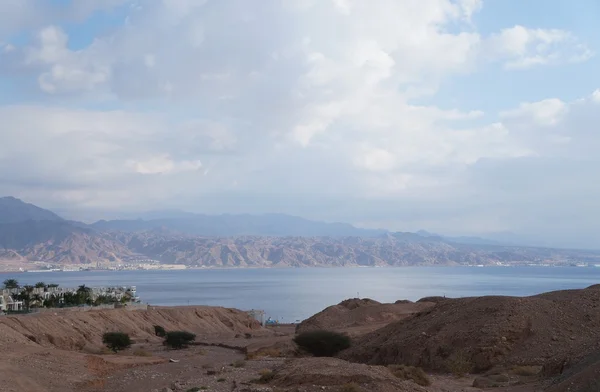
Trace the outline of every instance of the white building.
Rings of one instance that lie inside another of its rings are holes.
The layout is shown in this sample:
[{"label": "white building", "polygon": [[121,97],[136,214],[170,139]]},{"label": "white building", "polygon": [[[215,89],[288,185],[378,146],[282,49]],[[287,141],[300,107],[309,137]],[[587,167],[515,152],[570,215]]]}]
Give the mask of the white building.
[{"label": "white building", "polygon": [[23,302],[21,301],[14,300],[12,296],[4,289],[0,295],[0,312],[13,311],[19,311],[23,309]]}]

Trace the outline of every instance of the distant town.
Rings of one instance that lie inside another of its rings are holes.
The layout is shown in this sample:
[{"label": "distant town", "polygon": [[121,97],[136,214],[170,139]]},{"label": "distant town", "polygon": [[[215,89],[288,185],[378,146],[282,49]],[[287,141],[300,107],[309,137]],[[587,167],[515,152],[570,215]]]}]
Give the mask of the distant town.
[{"label": "distant town", "polygon": [[28,313],[51,309],[65,309],[86,307],[91,308],[112,308],[140,304],[141,300],[137,295],[137,286],[91,287],[84,285],[76,287],[61,287],[57,284],[51,283],[39,282],[33,285],[20,285],[16,279],[10,278],[3,281],[0,293],[0,313]]},{"label": "distant town", "polygon": [[[101,271],[163,270],[209,269],[232,268],[229,266],[193,266],[182,264],[162,264],[158,261],[154,260],[145,260],[138,262],[109,264],[105,263],[77,265],[60,265],[37,263],[33,266],[29,268],[25,267],[20,267],[16,272],[38,273],[59,272]],[[559,263],[546,263],[542,262],[538,263],[514,263],[498,262],[489,264],[462,264],[455,267],[542,267],[576,267],[599,268],[600,264],[590,263],[575,263],[571,262]],[[349,268],[383,268],[387,266],[351,266]],[[248,266],[245,268],[257,268],[254,266]]]}]

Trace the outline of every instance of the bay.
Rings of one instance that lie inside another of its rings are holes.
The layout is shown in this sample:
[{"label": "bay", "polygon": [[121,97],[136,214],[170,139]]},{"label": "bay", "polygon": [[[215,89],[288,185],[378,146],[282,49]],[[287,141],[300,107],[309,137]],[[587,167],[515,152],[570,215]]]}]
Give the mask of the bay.
[{"label": "bay", "polygon": [[64,287],[76,287],[82,284],[92,287],[134,285],[143,302],[153,305],[205,305],[231,307],[244,310],[261,309],[269,316],[282,322],[297,322],[345,299],[359,296],[383,302],[393,302],[400,299],[416,300],[426,296],[439,296],[456,297],[490,295],[526,296],[549,291],[586,287],[600,282],[600,268],[568,267],[402,267],[398,268],[315,268],[293,269],[203,269],[168,271],[95,271],[20,273],[16,274],[0,273],[0,282],[8,278],[17,278],[21,284],[34,284],[40,281],[59,284]]}]

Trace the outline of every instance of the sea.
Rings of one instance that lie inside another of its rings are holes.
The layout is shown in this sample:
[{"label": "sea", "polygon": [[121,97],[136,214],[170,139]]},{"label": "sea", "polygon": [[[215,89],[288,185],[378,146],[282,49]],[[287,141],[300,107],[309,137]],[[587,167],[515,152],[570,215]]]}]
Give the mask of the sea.
[{"label": "sea", "polygon": [[414,300],[427,296],[459,297],[489,295],[525,296],[556,290],[583,288],[600,283],[600,268],[596,267],[422,267],[368,268],[299,268],[277,269],[196,269],[165,271],[155,270],[0,273],[0,283],[8,278],[16,278],[21,285],[39,282],[56,283],[64,287],[76,287],[83,284],[91,287],[108,286],[137,286],[137,293],[144,304],[169,306],[182,305],[205,305],[231,307],[244,310],[263,309],[266,316],[284,323],[298,322],[330,306],[349,298],[369,298],[382,302],[392,302],[402,299]]}]

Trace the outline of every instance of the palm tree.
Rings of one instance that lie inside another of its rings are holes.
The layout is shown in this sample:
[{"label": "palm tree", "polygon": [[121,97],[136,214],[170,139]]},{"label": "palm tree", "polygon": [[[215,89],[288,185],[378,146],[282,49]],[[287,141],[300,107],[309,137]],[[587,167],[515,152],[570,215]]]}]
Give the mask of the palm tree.
[{"label": "palm tree", "polygon": [[34,287],[37,288],[45,288],[47,287],[45,283],[43,282],[40,282],[36,283]]},{"label": "palm tree", "polygon": [[85,304],[90,302],[91,301],[91,297],[92,289],[88,287],[84,284],[85,285],[80,285],[77,290],[77,294],[79,298],[79,304]]},{"label": "palm tree", "polygon": [[36,307],[43,307],[44,303],[44,298],[42,295],[38,294],[34,294],[32,298],[32,302],[34,303]]},{"label": "palm tree", "polygon": [[32,298],[32,294],[34,290],[34,287],[30,285],[26,285],[20,293],[15,296],[18,300],[23,301],[26,310],[29,311]]},{"label": "palm tree", "polygon": [[15,279],[5,279],[3,283],[5,288],[8,289],[12,289],[19,288],[19,285],[17,280]]}]

